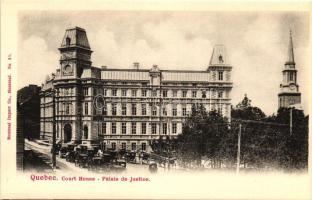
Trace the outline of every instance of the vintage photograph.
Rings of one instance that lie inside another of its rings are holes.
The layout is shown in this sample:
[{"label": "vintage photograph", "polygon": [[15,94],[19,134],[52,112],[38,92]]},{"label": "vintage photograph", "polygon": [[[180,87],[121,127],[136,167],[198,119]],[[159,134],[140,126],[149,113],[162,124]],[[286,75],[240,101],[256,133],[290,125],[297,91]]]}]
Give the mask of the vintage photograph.
[{"label": "vintage photograph", "polygon": [[212,170],[237,171],[300,170],[307,171],[308,161],[308,87],[307,82],[309,31],[309,14],[297,12],[263,13],[233,12],[105,12],[39,12],[21,12],[19,16],[19,74],[17,99],[19,118],[17,127],[25,143],[19,166],[20,170],[86,168],[90,170],[148,170],[152,172],[167,170]]},{"label": "vintage photograph", "polygon": [[[190,187],[193,173],[197,182],[201,176],[208,180],[228,180],[234,192],[237,178],[246,185],[254,183],[248,181],[258,180],[257,184],[264,185],[266,181],[250,178],[255,174],[265,178],[277,173],[279,178],[272,182],[275,186],[286,176],[290,176],[292,180],[305,182],[308,174],[309,130],[309,102],[311,57],[310,48],[310,11],[275,11],[151,10],[18,10],[17,17],[17,63],[15,103],[16,122],[16,138],[16,172],[34,184],[44,180],[64,185],[84,182],[88,188],[100,182],[133,182],[143,189],[137,194],[141,197],[152,197],[144,193],[144,187],[148,191],[156,184],[162,187],[164,196],[155,197],[187,197],[202,198],[208,195],[203,189],[196,197],[189,190],[185,196],[177,191]],[[216,189],[209,197],[236,198],[240,196],[223,195],[221,182],[210,181],[206,184]],[[115,191],[116,187],[108,184],[106,189],[113,188],[107,197],[136,198],[134,191],[129,197]],[[181,181],[186,175],[187,185],[175,189],[167,186]],[[257,191],[261,197],[271,196]],[[195,191],[206,186],[202,184]],[[307,195],[301,192],[298,197]]]}]

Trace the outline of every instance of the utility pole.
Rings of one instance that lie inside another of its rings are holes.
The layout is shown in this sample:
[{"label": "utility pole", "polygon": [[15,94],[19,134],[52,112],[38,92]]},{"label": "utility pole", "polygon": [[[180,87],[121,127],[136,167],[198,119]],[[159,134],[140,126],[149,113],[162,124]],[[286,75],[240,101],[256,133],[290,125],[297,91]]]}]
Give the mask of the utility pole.
[{"label": "utility pole", "polygon": [[57,90],[53,89],[52,94],[53,104],[52,102],[53,110],[52,108],[53,116],[53,127],[52,144],[52,167],[54,171],[56,167],[56,139],[56,120],[55,113],[56,115],[55,108],[55,95],[56,91]]},{"label": "utility pole", "polygon": [[239,127],[238,138],[238,142],[237,157],[237,161],[236,172],[238,175],[239,171],[240,159],[240,155],[241,141],[241,125],[242,127],[241,123],[239,123]]}]

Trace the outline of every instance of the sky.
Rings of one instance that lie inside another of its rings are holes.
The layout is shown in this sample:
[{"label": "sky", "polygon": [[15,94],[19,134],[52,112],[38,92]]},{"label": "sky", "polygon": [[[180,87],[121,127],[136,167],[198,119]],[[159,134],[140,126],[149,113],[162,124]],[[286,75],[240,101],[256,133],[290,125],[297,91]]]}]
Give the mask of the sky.
[{"label": "sky", "polygon": [[94,66],[99,67],[104,65],[113,68],[131,68],[134,62],[139,62],[141,68],[150,69],[155,63],[162,69],[206,70],[209,63],[214,44],[224,44],[227,50],[229,62],[233,67],[232,74],[233,87],[231,95],[234,106],[242,100],[245,94],[252,100],[251,104],[260,108],[268,115],[276,113],[278,106],[278,99],[279,85],[282,80],[282,70],[287,59],[287,51],[289,40],[289,31],[292,30],[296,67],[298,71],[298,79],[299,89],[302,94],[302,104],[305,114],[308,114],[309,70],[311,58],[309,52],[309,12],[227,12],[155,11],[37,11],[25,11],[19,13],[18,68],[18,89],[30,84],[42,85],[47,75],[55,71],[59,66],[60,55],[58,51],[66,29],[71,27],[78,26],[85,29],[93,53],[91,58]]}]

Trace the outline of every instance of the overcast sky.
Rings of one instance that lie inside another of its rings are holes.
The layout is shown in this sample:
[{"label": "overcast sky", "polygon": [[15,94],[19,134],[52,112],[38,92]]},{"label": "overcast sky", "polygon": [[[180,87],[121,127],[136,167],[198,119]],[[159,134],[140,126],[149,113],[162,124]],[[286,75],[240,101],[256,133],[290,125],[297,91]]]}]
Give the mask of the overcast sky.
[{"label": "overcast sky", "polygon": [[298,71],[298,81],[302,95],[302,105],[307,115],[308,109],[308,84],[310,60],[310,55],[308,51],[309,39],[309,14],[305,12],[174,12],[159,12],[93,11],[83,12],[34,11],[19,13],[19,27],[18,88],[31,84],[41,85],[47,74],[54,72],[59,65],[59,53],[57,49],[60,45],[66,28],[77,26],[86,29],[89,42],[93,51],[92,58],[93,66],[100,66],[105,65],[109,67],[126,68],[131,67],[133,62],[140,62],[141,67],[149,69],[153,64],[157,64],[161,69],[178,69],[205,70],[208,66],[214,44],[224,44],[227,49],[229,61],[233,67],[232,78],[234,85],[232,92],[232,104],[236,105],[246,93],[252,101],[252,105],[260,107],[266,114],[276,113],[278,100],[277,96],[282,78],[282,70],[287,57],[287,51],[289,40],[289,32],[291,28],[293,35],[294,48],[296,67]]}]

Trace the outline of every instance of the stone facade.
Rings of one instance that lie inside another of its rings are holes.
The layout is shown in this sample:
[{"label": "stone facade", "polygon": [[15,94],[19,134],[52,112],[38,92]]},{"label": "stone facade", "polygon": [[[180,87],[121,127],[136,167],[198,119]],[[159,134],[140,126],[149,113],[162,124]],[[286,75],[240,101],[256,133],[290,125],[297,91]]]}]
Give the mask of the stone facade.
[{"label": "stone facade", "polygon": [[[231,76],[232,67],[228,64],[225,48],[221,45],[215,45],[208,69],[199,71],[193,70],[163,70],[155,65],[148,69],[141,69],[139,63],[135,63],[131,69],[120,69],[105,67],[93,67],[91,61],[91,51],[85,30],[78,27],[66,30],[60,49],[60,66],[56,73],[48,77],[42,87],[41,96],[41,137],[51,139],[52,134],[53,104],[55,108],[56,134],[57,139],[66,142],[78,140],[87,143],[100,142],[103,148],[126,148],[132,150],[148,150],[149,141],[161,137],[174,137],[182,132],[182,124],[190,112],[192,105],[203,104],[207,110],[217,110],[229,119],[231,115],[231,91],[232,87]],[[104,104],[100,110],[94,106],[94,100],[99,96],[103,97]]]}]

